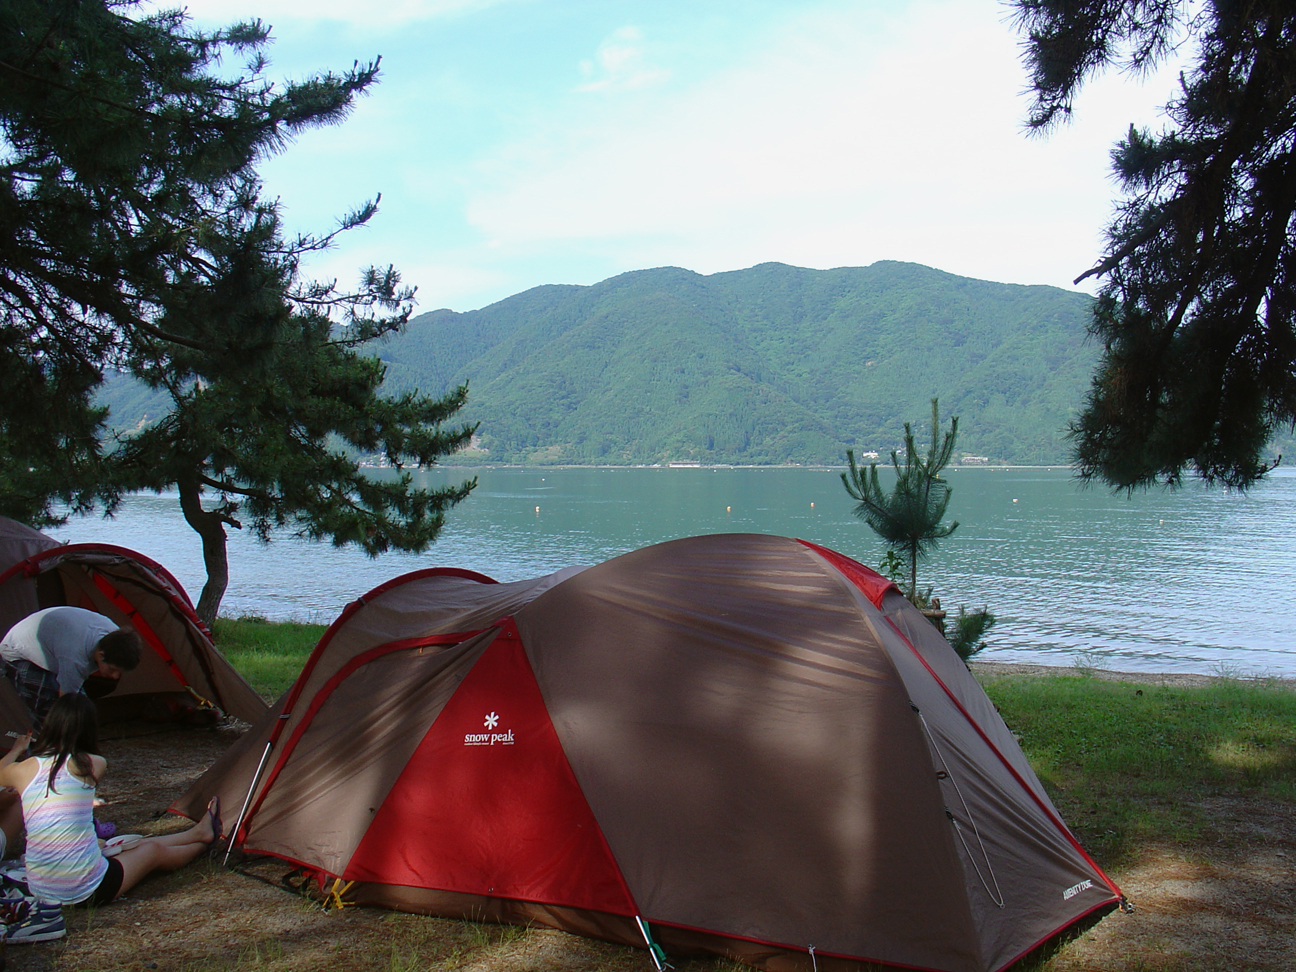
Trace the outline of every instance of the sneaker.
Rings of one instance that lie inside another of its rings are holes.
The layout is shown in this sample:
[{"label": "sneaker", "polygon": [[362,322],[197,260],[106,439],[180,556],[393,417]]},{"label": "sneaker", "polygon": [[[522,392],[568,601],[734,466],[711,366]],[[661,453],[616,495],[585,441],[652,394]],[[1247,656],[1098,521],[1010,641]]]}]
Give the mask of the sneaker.
[{"label": "sneaker", "polygon": [[38,902],[30,911],[26,918],[7,927],[6,942],[17,944],[51,941],[65,937],[66,928],[61,905]]},{"label": "sneaker", "polygon": [[18,923],[28,917],[33,902],[31,898],[20,897],[16,898],[0,898],[0,922],[7,926]]}]

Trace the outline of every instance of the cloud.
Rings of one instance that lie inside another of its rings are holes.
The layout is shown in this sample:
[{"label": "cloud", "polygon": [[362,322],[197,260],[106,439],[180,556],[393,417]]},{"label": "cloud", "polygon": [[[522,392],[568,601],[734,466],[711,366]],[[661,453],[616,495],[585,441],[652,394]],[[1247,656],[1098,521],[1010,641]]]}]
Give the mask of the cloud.
[{"label": "cloud", "polygon": [[[1107,151],[1137,110],[1127,85],[1095,82],[1081,103],[1078,123],[1046,140],[1026,138],[1021,127],[1027,109],[1016,39],[989,5],[924,1],[896,15],[836,3],[805,10],[773,26],[757,49],[724,70],[687,79],[677,72],[673,85],[656,97],[564,117],[536,118],[532,131],[483,162],[468,194],[467,220],[503,254],[548,248],[595,249],[631,267],[673,263],[707,273],[769,260],[824,267],[903,258],[990,279],[1065,285],[1092,262],[1111,206]],[[619,31],[599,50],[608,52],[582,88],[634,74],[640,34]],[[1087,110],[1097,105],[1121,120],[1116,127],[1084,125]]]},{"label": "cloud", "polygon": [[641,90],[670,78],[671,72],[648,64],[646,60],[642,32],[637,26],[627,26],[619,29],[601,44],[593,60],[581,60],[579,68],[584,81],[574,89],[578,92],[588,92],[630,90]]},{"label": "cloud", "polygon": [[[1098,255],[1116,191],[1108,178],[1110,146],[1133,123],[1154,122],[1154,104],[1174,92],[1173,72],[1138,86],[1112,75],[1086,85],[1072,123],[1043,140],[1024,135],[1026,77],[1016,37],[995,0],[914,0],[900,4],[851,0],[788,0],[749,7],[733,2],[676,10],[638,0],[612,8],[514,0],[405,0],[341,21],[360,8],[334,0],[201,0],[189,6],[220,22],[256,15],[276,25],[275,60],[295,76],[348,62],[358,33],[377,30],[370,16],[443,18],[429,28],[389,31],[382,42],[384,81],[341,127],[306,131],[289,152],[264,162],[268,195],[281,196],[292,229],[328,230],[336,214],[381,190],[384,204],[374,224],[309,262],[308,273],[351,280],[361,264],[395,262],[420,289],[421,306],[476,306],[541,283],[590,283],[625,270],[670,264],[708,273],[773,260],[809,267],[863,265],[881,259],[911,260],[977,278],[1068,286]],[[490,17],[450,17],[507,1]]]}]

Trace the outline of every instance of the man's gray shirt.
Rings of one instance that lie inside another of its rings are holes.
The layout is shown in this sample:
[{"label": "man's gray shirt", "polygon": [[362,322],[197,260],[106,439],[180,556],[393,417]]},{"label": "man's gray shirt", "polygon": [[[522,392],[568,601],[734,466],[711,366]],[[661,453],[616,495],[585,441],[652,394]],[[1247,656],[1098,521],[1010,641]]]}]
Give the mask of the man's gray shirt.
[{"label": "man's gray shirt", "polygon": [[0,656],[6,661],[25,660],[57,676],[59,688],[65,694],[78,693],[89,674],[96,666],[93,657],[99,641],[104,635],[116,630],[119,626],[103,615],[79,607],[61,606],[42,610],[28,616],[14,625],[0,642]]}]

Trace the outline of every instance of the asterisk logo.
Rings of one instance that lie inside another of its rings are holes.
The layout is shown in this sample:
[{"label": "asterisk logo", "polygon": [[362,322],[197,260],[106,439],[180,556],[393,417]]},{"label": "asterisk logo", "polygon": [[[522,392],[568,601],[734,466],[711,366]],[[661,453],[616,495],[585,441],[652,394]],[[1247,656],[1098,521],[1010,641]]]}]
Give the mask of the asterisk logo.
[{"label": "asterisk logo", "polygon": [[484,724],[486,729],[494,729],[498,723],[500,717],[494,712],[490,712],[485,718]]}]

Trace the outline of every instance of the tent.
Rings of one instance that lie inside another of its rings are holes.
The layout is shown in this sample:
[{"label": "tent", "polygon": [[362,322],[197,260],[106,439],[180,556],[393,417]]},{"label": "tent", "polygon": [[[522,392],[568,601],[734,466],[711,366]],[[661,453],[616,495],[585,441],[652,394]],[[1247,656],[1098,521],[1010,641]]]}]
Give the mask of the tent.
[{"label": "tent", "polygon": [[[59,546],[58,541],[23,524],[8,518],[0,517],[0,573],[38,553]],[[16,622],[40,608],[35,583],[18,583],[0,585],[0,637]]]},{"label": "tent", "polygon": [[[181,585],[165,568],[141,554],[125,548],[98,543],[52,545],[10,562],[0,559],[0,604],[23,604],[22,617],[34,610],[65,604],[95,610],[122,626],[134,627],[146,645],[138,668],[125,674],[110,695],[98,700],[102,717],[112,719],[159,712],[159,702],[182,692],[199,703],[207,703],[249,723],[256,723],[267,710],[267,705],[219,652]],[[7,680],[0,677],[0,728],[17,733],[28,727],[28,713]]]},{"label": "tent", "polygon": [[545,925],[674,954],[716,952],[768,970],[858,969],[875,966],[977,972],[1002,969],[1118,907],[1121,892],[1086,854],[1061,819],[997,711],[937,630],[887,580],[845,556],[807,542],[764,535],[718,535],[677,540],[534,580],[506,584],[454,568],[416,571],[388,582],[347,607],[322,638],[292,689],[171,808],[193,818],[218,793],[233,846],[305,867],[335,899],[445,916]]}]

